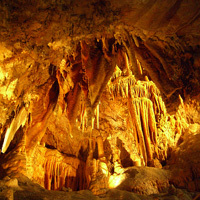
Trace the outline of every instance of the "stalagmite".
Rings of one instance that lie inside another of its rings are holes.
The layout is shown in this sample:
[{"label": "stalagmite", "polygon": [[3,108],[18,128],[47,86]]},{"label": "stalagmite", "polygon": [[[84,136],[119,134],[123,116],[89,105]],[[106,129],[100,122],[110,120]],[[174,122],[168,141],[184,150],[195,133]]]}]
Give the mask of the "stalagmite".
[{"label": "stalagmite", "polygon": [[14,137],[15,134],[20,127],[21,126],[23,127],[25,125],[28,114],[28,113],[25,107],[22,107],[18,114],[17,115],[12,121],[10,126],[7,130],[5,136],[2,148],[2,153],[5,153],[10,143]]}]

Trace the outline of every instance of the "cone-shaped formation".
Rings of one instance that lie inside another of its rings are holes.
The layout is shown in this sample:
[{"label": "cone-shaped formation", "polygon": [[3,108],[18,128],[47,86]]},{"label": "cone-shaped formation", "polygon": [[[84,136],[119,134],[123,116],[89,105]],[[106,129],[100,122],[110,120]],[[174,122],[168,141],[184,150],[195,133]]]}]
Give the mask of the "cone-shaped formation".
[{"label": "cone-shaped formation", "polygon": [[28,113],[26,109],[24,108],[26,107],[22,107],[18,114],[16,116],[12,121],[10,127],[7,129],[4,141],[2,148],[2,153],[5,153],[10,144],[10,143],[14,137],[15,135],[15,134],[20,127],[20,126],[24,126],[25,125]]}]

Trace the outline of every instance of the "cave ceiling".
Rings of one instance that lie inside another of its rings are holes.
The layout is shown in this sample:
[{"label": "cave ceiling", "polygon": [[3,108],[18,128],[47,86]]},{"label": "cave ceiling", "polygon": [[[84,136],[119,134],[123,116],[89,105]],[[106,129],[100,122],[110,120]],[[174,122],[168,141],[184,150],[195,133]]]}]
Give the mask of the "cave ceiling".
[{"label": "cave ceiling", "polygon": [[[51,186],[48,180],[39,179],[33,172],[36,168],[30,167],[33,161],[44,167],[49,178],[48,170],[53,162],[64,163],[59,167],[66,169],[70,162],[77,170],[80,163],[84,163],[80,173],[90,166],[88,159],[92,156],[97,159],[104,158],[108,161],[112,159],[112,166],[117,159],[111,151],[121,151],[121,164],[125,167],[136,165],[157,165],[152,161],[157,159],[163,164],[167,157],[167,148],[176,144],[185,124],[180,126],[182,120],[181,114],[177,117],[176,113],[185,100],[199,95],[200,69],[200,1],[174,0],[169,1],[141,0],[97,0],[85,1],[77,0],[71,1],[53,0],[49,1],[19,0],[2,0],[0,4],[0,106],[1,150],[4,154],[4,168],[15,172],[14,164],[20,152],[26,152],[25,158],[28,165],[25,170],[23,159],[19,162],[21,172],[25,174],[48,189],[59,189],[58,182]],[[91,180],[85,175],[78,187],[82,189],[87,188]],[[173,139],[165,135],[167,143],[161,140],[163,132],[158,124],[164,126]],[[199,123],[199,119],[193,115],[192,120]],[[62,158],[61,154],[67,155],[69,160]],[[108,171],[112,171],[113,167],[107,165]],[[53,150],[58,151],[55,157]],[[117,172],[117,165],[113,169]],[[58,160],[48,159],[54,157]],[[98,153],[94,152],[97,147]],[[134,145],[129,141],[133,141]],[[55,170],[59,170],[54,166]]]}]

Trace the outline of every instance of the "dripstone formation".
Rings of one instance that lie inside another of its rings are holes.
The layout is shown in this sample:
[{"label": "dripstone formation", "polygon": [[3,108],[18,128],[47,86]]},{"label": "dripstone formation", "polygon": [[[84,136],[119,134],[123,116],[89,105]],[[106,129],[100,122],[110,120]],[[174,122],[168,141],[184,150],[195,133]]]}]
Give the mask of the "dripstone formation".
[{"label": "dripstone formation", "polygon": [[200,188],[200,70],[200,1],[175,0],[171,1],[133,0],[97,0],[85,1],[77,0],[73,1],[55,0],[48,1],[40,0],[2,0],[0,4],[0,144],[1,151],[0,158],[0,199],[106,199],[174,199],[198,199]]}]

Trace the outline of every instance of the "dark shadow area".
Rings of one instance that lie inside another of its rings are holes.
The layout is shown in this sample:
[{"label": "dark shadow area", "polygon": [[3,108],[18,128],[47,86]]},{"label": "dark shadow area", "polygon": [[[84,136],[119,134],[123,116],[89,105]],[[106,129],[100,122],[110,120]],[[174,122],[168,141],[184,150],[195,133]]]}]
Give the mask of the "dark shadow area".
[{"label": "dark shadow area", "polygon": [[121,163],[124,169],[125,168],[126,168],[134,165],[132,159],[131,160],[130,155],[124,147],[123,144],[122,139],[121,141],[118,137],[117,140],[117,145],[120,150],[120,157]]}]

